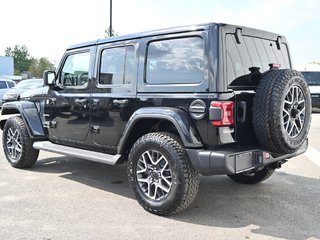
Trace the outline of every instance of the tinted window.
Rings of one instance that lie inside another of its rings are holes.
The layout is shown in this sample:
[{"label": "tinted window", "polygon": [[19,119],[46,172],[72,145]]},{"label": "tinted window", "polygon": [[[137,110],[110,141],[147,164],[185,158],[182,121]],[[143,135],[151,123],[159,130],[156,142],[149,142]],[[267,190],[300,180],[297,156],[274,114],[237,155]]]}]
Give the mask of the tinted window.
[{"label": "tinted window", "polygon": [[60,83],[65,86],[86,86],[86,85],[88,81],[88,76],[90,61],[90,53],[88,52],[83,52],[85,53],[80,53],[69,55],[66,60],[62,70],[61,75]]},{"label": "tinted window", "polygon": [[4,89],[7,88],[6,82],[4,81],[0,81],[0,89]]},{"label": "tinted window", "polygon": [[104,49],[101,55],[101,61],[99,77],[99,84],[103,85],[114,84],[127,84],[131,83],[134,79],[134,63],[135,59],[134,46],[128,46],[126,47],[119,47]]},{"label": "tinted window", "polygon": [[226,37],[227,70],[227,74],[229,85],[237,78],[250,73],[249,68],[254,67],[259,67],[261,73],[269,69],[269,63],[277,63],[281,64],[281,68],[290,68],[288,54],[286,45],[281,44],[280,50],[278,49],[275,41],[258,38],[243,36],[243,40],[239,45],[236,41],[234,34],[227,34]]},{"label": "tinted window", "polygon": [[15,84],[14,83],[9,81],[10,82],[7,82],[9,86],[9,88],[11,88],[15,86]]},{"label": "tinted window", "polygon": [[174,39],[151,42],[148,46],[148,50],[146,68],[146,82],[150,84],[182,84],[199,83],[203,81],[204,73],[203,71],[204,47],[203,39],[199,37],[190,37],[188,38]]},{"label": "tinted window", "polygon": [[320,85],[320,72],[301,72],[304,76],[309,86],[310,85]]}]

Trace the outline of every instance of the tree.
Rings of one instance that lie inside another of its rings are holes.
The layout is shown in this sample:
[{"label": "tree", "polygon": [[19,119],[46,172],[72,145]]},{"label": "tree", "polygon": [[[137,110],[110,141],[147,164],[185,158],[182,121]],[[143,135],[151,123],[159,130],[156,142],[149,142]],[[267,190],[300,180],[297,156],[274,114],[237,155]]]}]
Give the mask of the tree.
[{"label": "tree", "polygon": [[114,37],[114,36],[118,36],[118,33],[115,33],[113,28],[111,32],[110,29],[110,28],[109,26],[106,30],[105,28],[105,38]]},{"label": "tree", "polygon": [[30,66],[32,62],[32,58],[30,56],[28,48],[24,45],[20,46],[19,45],[15,45],[13,49],[11,47],[7,47],[5,50],[5,56],[12,57],[14,58],[14,74],[16,75],[20,75],[22,72],[27,71],[28,71]]},{"label": "tree", "polygon": [[29,70],[31,73],[33,77],[42,78],[44,70],[53,70],[55,69],[54,64],[50,62],[47,58],[43,57],[39,58],[41,59],[32,59],[32,63],[29,68]]},{"label": "tree", "polygon": [[312,61],[311,64],[316,64],[320,65],[320,62],[318,61]]}]

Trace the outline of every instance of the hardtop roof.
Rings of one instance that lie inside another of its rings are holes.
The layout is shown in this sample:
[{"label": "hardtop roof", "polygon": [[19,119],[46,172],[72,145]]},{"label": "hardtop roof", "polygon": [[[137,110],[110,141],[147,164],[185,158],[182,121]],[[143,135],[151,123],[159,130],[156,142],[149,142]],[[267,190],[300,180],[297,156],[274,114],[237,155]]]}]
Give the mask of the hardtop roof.
[{"label": "hardtop roof", "polygon": [[221,23],[215,23],[211,22],[213,23],[208,23],[191,25],[176,27],[148,31],[137,33],[119,36],[107,38],[99,39],[92,41],[82,43],[69,46],[66,50],[70,50],[78,48],[85,47],[93,46],[99,44],[109,43],[129,40],[142,38],[170,34],[179,33],[208,30],[212,26],[216,26],[224,29],[226,33],[234,33],[238,27],[240,28],[243,35],[246,35],[263,38],[277,40],[277,37],[280,36],[282,42],[285,42],[286,40],[284,36],[274,33],[262,30],[241,26],[229,24]]}]

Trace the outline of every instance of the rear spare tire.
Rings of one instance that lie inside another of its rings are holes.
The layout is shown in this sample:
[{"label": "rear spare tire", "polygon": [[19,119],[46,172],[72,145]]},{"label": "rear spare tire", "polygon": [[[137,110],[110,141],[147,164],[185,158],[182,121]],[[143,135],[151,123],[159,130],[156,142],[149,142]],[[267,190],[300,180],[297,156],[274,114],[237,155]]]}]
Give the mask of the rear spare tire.
[{"label": "rear spare tire", "polygon": [[253,125],[258,142],[264,147],[275,153],[286,154],[295,152],[303,143],[307,136],[310,127],[311,113],[311,99],[309,89],[301,73],[297,71],[289,69],[285,69],[283,70],[270,70],[263,74],[261,81],[257,89],[253,102]]}]

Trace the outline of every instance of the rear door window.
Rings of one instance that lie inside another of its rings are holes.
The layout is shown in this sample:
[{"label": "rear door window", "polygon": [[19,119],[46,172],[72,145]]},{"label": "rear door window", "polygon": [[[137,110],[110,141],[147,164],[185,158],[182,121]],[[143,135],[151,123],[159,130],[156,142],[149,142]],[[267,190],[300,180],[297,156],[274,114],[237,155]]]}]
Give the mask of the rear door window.
[{"label": "rear door window", "polygon": [[135,75],[135,71],[134,67],[135,61],[135,57],[134,46],[123,46],[103,49],[101,56],[101,62],[99,76],[99,85],[117,85],[130,84],[134,81]]}]

